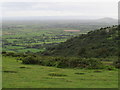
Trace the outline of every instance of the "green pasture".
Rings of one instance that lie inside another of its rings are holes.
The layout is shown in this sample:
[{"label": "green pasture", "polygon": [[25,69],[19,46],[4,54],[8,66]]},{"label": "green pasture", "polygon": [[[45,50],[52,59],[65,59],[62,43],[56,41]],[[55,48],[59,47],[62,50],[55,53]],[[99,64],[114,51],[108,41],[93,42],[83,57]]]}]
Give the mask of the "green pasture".
[{"label": "green pasture", "polygon": [[36,65],[27,65],[21,64],[21,61],[17,61],[16,58],[11,57],[7,57],[3,56],[3,88],[117,88],[118,86],[118,70],[96,70],[80,69],[76,68],[72,69],[66,69],[51,67]]},{"label": "green pasture", "polygon": [[[5,44],[5,45],[3,44],[4,47],[3,46],[3,51],[7,51],[10,52],[8,51],[20,52],[18,51],[23,52],[27,52],[28,50],[32,52],[38,52],[42,50],[39,50],[35,48],[36,49],[32,48],[26,48],[26,46],[41,45],[47,44],[58,43],[64,42],[69,38],[72,36],[75,36],[79,34],[79,33],[64,32],[65,28],[58,28],[54,29],[56,28],[51,29],[47,28],[49,29],[40,29],[33,26],[31,26],[31,28],[20,25],[18,25],[22,27],[21,29],[17,28],[16,29],[12,28],[14,29],[11,28],[10,30],[3,30],[3,32],[4,34],[4,32],[9,33],[15,33],[12,35],[5,35],[3,34],[3,42],[4,43],[4,42],[8,44]],[[69,36],[61,36],[65,38],[60,38],[59,35],[71,35]],[[59,39],[54,39],[54,38],[58,38]],[[43,48],[45,48],[44,46]]]}]

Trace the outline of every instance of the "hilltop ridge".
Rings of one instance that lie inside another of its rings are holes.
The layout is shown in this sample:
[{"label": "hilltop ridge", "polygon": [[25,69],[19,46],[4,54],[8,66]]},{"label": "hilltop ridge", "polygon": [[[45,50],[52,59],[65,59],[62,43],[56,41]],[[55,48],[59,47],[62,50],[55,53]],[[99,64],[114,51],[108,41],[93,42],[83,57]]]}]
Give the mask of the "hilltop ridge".
[{"label": "hilltop ridge", "polygon": [[113,56],[117,56],[118,44],[119,39],[118,36],[118,26],[112,26],[114,27],[110,27],[102,28],[97,30],[91,31],[86,34],[82,34],[78,36],[72,38],[68,40],[67,41],[55,46],[47,48],[47,50],[42,54],[46,54],[46,53],[50,55],[67,56],[72,56],[89,57],[104,57]]}]

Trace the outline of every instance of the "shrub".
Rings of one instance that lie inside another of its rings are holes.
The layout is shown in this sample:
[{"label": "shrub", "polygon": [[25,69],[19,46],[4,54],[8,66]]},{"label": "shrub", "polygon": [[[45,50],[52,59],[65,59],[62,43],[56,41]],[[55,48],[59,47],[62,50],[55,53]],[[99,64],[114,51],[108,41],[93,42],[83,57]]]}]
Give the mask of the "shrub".
[{"label": "shrub", "polygon": [[32,56],[27,56],[29,57],[25,57],[22,61],[23,64],[39,64],[40,63],[40,59],[39,61],[36,57]]},{"label": "shrub", "polygon": [[97,69],[102,68],[102,62],[101,64],[100,60],[93,58],[83,58],[69,57],[52,57],[48,56],[50,57],[46,56],[42,57],[38,56],[27,56],[29,57],[25,57],[22,61],[22,63],[27,64],[37,64],[45,66],[53,66],[59,68],[76,68],[77,67],[82,68]]},{"label": "shrub", "polygon": [[14,56],[15,53],[11,52],[8,52],[4,55],[9,56]]},{"label": "shrub", "polygon": [[9,52],[2,52],[2,54],[6,56],[19,57],[25,57],[29,55],[22,53]]},{"label": "shrub", "polygon": [[118,61],[114,61],[113,64],[115,67],[120,69],[120,60],[116,60]]},{"label": "shrub", "polygon": [[81,59],[81,61],[79,63],[82,68],[94,69],[98,69],[102,68],[102,64],[101,61],[95,58],[86,58],[88,59],[85,58],[83,59]]},{"label": "shrub", "polygon": [[51,73],[47,75],[52,76],[57,76],[59,77],[64,76],[68,76],[60,73]]},{"label": "shrub", "polygon": [[7,52],[6,51],[2,51],[2,54],[6,54]]},{"label": "shrub", "polygon": [[102,68],[109,70],[115,70],[115,67],[111,65],[106,65]]}]

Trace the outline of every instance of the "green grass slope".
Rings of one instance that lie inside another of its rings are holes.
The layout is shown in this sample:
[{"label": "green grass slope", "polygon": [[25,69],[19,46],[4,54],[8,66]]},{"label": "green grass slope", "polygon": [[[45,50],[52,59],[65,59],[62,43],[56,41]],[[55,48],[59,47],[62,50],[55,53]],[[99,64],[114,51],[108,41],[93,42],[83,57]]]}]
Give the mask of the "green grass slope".
[{"label": "green grass slope", "polygon": [[109,71],[107,70],[95,70],[77,69],[62,69],[53,67],[49,67],[37,65],[27,65],[21,64],[21,61],[16,62],[16,58],[11,57],[7,57],[3,56],[3,88],[117,88],[118,86],[118,71],[116,70]]}]

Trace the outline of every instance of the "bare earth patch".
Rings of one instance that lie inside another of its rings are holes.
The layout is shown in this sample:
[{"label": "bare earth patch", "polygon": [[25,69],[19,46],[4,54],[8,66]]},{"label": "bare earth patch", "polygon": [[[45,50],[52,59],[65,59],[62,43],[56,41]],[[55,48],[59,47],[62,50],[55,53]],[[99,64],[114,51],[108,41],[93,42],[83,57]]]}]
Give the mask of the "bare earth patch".
[{"label": "bare earth patch", "polygon": [[66,32],[80,32],[80,30],[63,30]]}]

